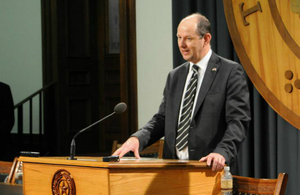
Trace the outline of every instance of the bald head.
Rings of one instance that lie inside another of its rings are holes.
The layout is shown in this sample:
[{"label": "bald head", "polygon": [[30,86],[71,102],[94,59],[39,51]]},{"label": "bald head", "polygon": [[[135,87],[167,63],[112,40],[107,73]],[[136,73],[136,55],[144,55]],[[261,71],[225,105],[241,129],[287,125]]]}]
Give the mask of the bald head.
[{"label": "bald head", "polygon": [[189,21],[191,22],[195,22],[195,30],[197,35],[199,35],[199,37],[203,37],[206,33],[211,33],[211,28],[209,20],[204,16],[199,13],[194,13],[182,19],[180,23]]}]

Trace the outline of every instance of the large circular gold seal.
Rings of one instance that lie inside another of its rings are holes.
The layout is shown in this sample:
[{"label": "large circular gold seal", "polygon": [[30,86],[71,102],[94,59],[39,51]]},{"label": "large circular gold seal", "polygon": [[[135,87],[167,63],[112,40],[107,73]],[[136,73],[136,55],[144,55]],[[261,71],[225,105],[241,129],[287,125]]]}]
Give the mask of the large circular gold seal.
[{"label": "large circular gold seal", "polygon": [[226,18],[230,34],[237,53],[241,62],[253,84],[262,96],[275,111],[287,121],[300,130],[300,35],[299,31],[300,27],[300,0],[223,0]]},{"label": "large circular gold seal", "polygon": [[58,170],[54,175],[52,181],[52,191],[53,195],[76,195],[76,189],[74,180],[69,172],[65,170]]}]

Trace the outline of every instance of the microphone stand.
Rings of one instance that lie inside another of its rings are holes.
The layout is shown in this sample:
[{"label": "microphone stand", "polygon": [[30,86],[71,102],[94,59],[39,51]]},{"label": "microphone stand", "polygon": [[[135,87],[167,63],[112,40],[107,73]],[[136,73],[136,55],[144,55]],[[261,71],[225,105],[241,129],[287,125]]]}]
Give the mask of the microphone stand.
[{"label": "microphone stand", "polygon": [[66,159],[71,160],[77,160],[77,158],[75,158],[75,151],[76,149],[75,138],[80,134],[88,129],[104,120],[109,117],[115,114],[117,112],[114,112],[110,114],[96,122],[81,130],[75,134],[75,135],[72,140],[70,148],[70,157]]}]

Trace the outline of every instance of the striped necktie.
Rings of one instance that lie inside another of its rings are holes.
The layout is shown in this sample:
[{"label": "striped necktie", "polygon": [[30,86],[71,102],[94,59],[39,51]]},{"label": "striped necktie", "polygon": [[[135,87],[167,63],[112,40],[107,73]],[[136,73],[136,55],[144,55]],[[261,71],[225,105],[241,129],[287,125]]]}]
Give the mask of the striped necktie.
[{"label": "striped necktie", "polygon": [[193,109],[194,101],[197,89],[198,79],[198,66],[194,65],[193,64],[192,71],[193,69],[193,74],[190,80],[184,96],[184,100],[182,106],[181,113],[180,122],[178,126],[176,142],[176,146],[178,149],[180,151],[186,147],[188,143],[189,128],[190,126],[191,120],[191,116]]}]

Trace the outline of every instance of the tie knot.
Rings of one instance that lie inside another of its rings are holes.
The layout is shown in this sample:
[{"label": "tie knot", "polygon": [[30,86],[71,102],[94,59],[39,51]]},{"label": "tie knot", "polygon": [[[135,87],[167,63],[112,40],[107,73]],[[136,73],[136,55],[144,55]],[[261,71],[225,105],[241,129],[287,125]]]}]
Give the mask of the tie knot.
[{"label": "tie knot", "polygon": [[193,65],[192,68],[193,71],[197,73],[198,73],[198,71],[199,67],[197,65]]}]

